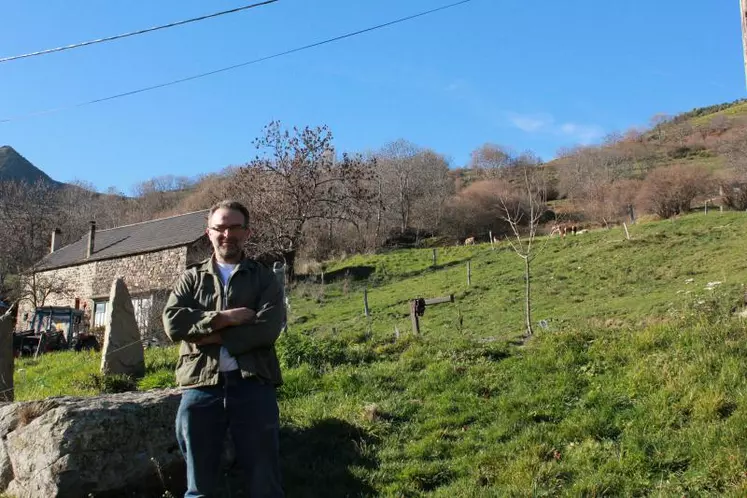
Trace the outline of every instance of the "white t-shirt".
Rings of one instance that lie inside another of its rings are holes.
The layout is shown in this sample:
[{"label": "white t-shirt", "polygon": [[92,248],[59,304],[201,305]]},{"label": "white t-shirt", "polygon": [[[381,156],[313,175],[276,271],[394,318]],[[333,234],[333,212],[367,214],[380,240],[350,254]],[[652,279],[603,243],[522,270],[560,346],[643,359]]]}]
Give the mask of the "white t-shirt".
[{"label": "white t-shirt", "polygon": [[[236,359],[227,351],[225,347],[221,346],[219,361],[219,370],[223,372],[238,370],[239,366]],[[223,295],[227,298],[228,289],[227,286],[230,276],[238,265],[236,264],[221,263],[216,261],[221,281],[223,285]],[[225,301],[220,308],[225,309]]]}]

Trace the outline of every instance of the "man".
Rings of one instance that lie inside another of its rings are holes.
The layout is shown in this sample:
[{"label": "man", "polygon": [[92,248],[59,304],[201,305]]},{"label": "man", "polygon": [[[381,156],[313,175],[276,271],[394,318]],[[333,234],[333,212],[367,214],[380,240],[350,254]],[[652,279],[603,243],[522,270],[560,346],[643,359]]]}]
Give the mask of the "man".
[{"label": "man", "polygon": [[275,389],[282,381],[274,344],[280,333],[285,316],[281,288],[271,271],[266,266],[244,257],[243,246],[250,235],[248,210],[238,202],[221,201],[210,209],[206,231],[214,249],[213,257],[187,269],[176,283],[163,312],[165,331],[173,341],[182,341],[176,371],[176,381],[184,389],[176,421],[177,439],[187,464],[188,489],[184,498],[215,496],[220,480],[220,467],[226,431],[230,431],[235,446],[237,462],[245,475],[251,497],[282,497],[279,463],[279,416]]}]

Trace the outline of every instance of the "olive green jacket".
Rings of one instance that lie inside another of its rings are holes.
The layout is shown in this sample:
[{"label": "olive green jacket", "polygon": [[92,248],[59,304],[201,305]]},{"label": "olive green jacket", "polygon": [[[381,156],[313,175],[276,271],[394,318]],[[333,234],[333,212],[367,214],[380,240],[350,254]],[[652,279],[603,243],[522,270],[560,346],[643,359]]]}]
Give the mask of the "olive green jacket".
[{"label": "olive green jacket", "polygon": [[220,330],[223,346],[236,359],[244,378],[255,376],[275,386],[283,383],[274,345],[281,331],[285,316],[285,309],[282,297],[282,290],[272,271],[266,265],[244,258],[229,279],[226,297],[219,274],[215,271],[214,260],[210,258],[187,269],[178,280],[169,297],[162,316],[166,333],[175,342],[181,341],[180,354],[176,369],[176,380],[178,385],[184,387],[215,386],[219,379],[220,344],[198,345],[194,343],[215,332],[211,327],[211,322],[220,310],[247,307],[257,312],[256,320],[249,324],[228,327]]}]

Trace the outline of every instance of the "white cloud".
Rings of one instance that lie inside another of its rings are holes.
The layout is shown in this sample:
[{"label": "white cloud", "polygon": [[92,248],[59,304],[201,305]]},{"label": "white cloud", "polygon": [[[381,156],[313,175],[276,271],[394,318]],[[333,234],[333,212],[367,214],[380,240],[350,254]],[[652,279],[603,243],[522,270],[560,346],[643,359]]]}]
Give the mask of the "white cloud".
[{"label": "white cloud", "polygon": [[593,124],[581,124],[572,122],[558,123],[552,115],[544,113],[534,114],[523,114],[514,112],[510,112],[506,114],[509,122],[515,127],[527,133],[535,133],[550,134],[567,137],[582,144],[588,144],[604,136],[604,131],[601,126]]},{"label": "white cloud", "polygon": [[553,124],[554,120],[552,116],[544,114],[527,114],[509,113],[509,119],[512,124],[523,131],[530,133],[544,131]]},{"label": "white cloud", "polygon": [[599,125],[586,125],[569,122],[561,125],[559,129],[562,134],[578,140],[582,144],[588,144],[604,136],[604,131]]}]

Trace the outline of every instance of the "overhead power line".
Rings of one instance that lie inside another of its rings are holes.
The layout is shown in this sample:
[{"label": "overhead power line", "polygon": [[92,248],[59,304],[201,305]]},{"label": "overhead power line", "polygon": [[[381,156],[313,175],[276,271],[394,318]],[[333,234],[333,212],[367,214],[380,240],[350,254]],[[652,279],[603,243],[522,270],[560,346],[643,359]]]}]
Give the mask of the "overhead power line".
[{"label": "overhead power line", "polygon": [[115,40],[134,36],[183,25],[204,20],[238,12],[274,3],[280,0],[269,0],[215,13],[189,19],[127,33],[64,46],[8,57],[0,58],[0,63],[10,62],[15,60],[37,56],[74,49],[86,46]]},{"label": "overhead power line", "polygon": [[210,76],[266,61],[342,40],[373,31],[411,20],[471,2],[471,0],[460,1],[374,26],[303,46],[256,59],[207,72],[159,84],[84,102],[64,107],[46,110],[8,118],[0,119],[0,123],[13,121],[29,117],[82,107],[146,92]]}]

